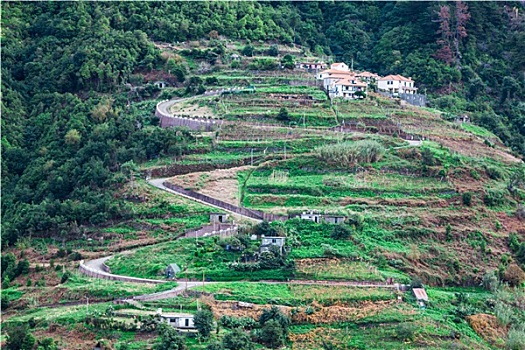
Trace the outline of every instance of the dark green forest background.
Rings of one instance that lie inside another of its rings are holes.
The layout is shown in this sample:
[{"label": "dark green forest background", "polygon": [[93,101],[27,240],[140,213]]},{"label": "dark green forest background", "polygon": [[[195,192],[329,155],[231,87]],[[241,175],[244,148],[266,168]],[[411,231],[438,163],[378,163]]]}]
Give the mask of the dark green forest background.
[{"label": "dark green forest background", "polygon": [[255,46],[262,40],[291,45],[298,44],[306,46],[313,52],[349,62],[353,59],[355,68],[375,71],[381,74],[395,73],[413,77],[421,90],[430,95],[433,106],[452,113],[468,112],[475,122],[493,131],[517,154],[525,156],[525,31],[524,6],[518,2],[244,2],[34,2],[2,2],[2,245],[15,243],[18,238],[32,235],[62,237],[78,231],[79,225],[100,223],[132,216],[132,211],[121,201],[114,200],[114,191],[126,181],[126,171],[133,164],[164,155],[184,154],[190,135],[155,127],[150,116],[154,104],[141,108],[129,103],[129,97],[122,87],[136,73],[165,68],[166,63],[151,41],[172,42],[206,38],[212,30],[229,39],[248,39]]}]

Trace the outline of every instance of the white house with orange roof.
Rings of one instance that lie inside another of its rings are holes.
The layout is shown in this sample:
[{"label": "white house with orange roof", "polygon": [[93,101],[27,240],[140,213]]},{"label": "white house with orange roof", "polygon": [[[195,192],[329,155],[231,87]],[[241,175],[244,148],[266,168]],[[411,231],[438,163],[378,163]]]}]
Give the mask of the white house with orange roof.
[{"label": "white house with orange roof", "polygon": [[342,62],[338,62],[340,63],[335,63],[331,64],[330,68],[336,70],[349,72],[350,71],[349,66]]},{"label": "white house with orange roof", "polygon": [[376,81],[381,77],[377,74],[366,71],[364,71],[355,74],[359,79],[363,81],[370,82],[374,80]]},{"label": "white house with orange roof", "polygon": [[366,92],[368,84],[362,81],[356,76],[351,76],[346,78],[338,80],[334,84],[335,89],[333,93],[333,97],[354,98],[358,97],[355,94],[356,92],[361,91]]},{"label": "white house with orange roof", "polygon": [[414,85],[415,81],[410,78],[407,78],[400,75],[388,75],[378,79],[378,89],[384,91],[390,92],[391,94],[396,95],[400,93],[413,94],[417,93],[417,89]]}]

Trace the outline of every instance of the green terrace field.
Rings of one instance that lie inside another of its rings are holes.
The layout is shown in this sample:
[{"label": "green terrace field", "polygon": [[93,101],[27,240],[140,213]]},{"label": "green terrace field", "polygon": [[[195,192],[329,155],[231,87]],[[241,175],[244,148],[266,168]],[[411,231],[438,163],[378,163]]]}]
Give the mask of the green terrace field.
[{"label": "green terrace field", "polygon": [[[327,280],[384,281],[388,277],[393,277],[397,280],[408,281],[408,275],[386,263],[379,268],[373,267],[368,263],[375,261],[374,252],[379,248],[399,253],[410,251],[394,233],[378,229],[374,226],[367,226],[362,232],[358,232],[349,240],[337,240],[330,237],[335,225],[328,224],[316,224],[312,222],[295,219],[282,224],[281,229],[288,233],[291,250],[288,260],[294,260],[294,264],[289,267],[269,268],[249,268],[245,271],[238,271],[230,264],[240,260],[244,252],[250,254],[258,249],[259,241],[248,241],[248,247],[238,252],[224,250],[229,240],[222,241],[218,238],[182,239],[149,247],[140,248],[131,254],[118,254],[107,262],[113,273],[146,278],[162,278],[166,266],[171,263],[177,263],[183,270],[179,277],[201,280],[204,276],[214,281],[223,281],[272,279],[281,280],[293,277],[302,279]],[[304,259],[322,259],[316,261]]]},{"label": "green terrace field", "polygon": [[[438,178],[419,176],[415,174],[405,175],[390,172],[397,167],[416,168],[408,162],[402,160],[393,154],[387,154],[384,160],[374,166],[377,170],[358,166],[348,169],[328,165],[314,156],[303,156],[274,164],[270,167],[262,167],[250,173],[243,188],[244,206],[256,208],[275,207],[298,208],[344,206],[346,198],[373,198],[377,197],[386,198],[448,198],[456,193],[451,184]],[[389,169],[382,172],[382,167]]]},{"label": "green terrace field", "polygon": [[292,284],[248,283],[242,282],[227,282],[195,287],[194,290],[207,292],[213,294],[215,300],[223,300],[240,301],[258,304],[275,304],[295,307],[306,306],[314,302],[319,303],[324,306],[335,305],[341,303],[348,305],[357,305],[364,301],[383,301],[396,300],[397,296],[394,289],[381,288],[361,288],[341,286],[308,285]]}]

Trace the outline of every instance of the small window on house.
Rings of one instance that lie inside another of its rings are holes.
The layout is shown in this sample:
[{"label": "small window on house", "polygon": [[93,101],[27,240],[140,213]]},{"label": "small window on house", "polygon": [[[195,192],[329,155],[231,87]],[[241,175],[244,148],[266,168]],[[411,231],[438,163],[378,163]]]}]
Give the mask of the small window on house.
[{"label": "small window on house", "polygon": [[185,327],[189,327],[189,319],[186,318],[185,321]]},{"label": "small window on house", "polygon": [[272,243],[275,243],[273,244],[277,243],[277,240],[276,239],[272,239]]},{"label": "small window on house", "polygon": [[169,321],[169,323],[176,323],[177,321],[177,319],[175,318],[170,318]]}]

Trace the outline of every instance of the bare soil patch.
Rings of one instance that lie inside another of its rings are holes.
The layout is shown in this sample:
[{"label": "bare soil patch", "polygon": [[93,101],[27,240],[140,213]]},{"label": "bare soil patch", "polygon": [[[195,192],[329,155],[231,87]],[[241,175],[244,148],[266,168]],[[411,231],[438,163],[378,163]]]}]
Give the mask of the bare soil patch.
[{"label": "bare soil patch", "polygon": [[249,166],[243,166],[229,169],[220,169],[208,172],[201,172],[183,175],[174,177],[167,180],[168,182],[181,187],[190,189],[209,196],[234,205],[239,205],[239,189],[238,185],[237,172],[252,168]]},{"label": "bare soil patch", "polygon": [[506,336],[506,329],[499,325],[496,317],[492,315],[486,314],[474,314],[476,315],[467,316],[466,318],[469,325],[473,328],[475,332],[485,340],[491,344],[500,347],[504,344],[504,340],[503,340]]}]

